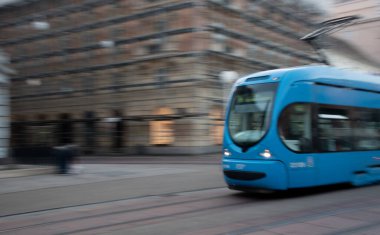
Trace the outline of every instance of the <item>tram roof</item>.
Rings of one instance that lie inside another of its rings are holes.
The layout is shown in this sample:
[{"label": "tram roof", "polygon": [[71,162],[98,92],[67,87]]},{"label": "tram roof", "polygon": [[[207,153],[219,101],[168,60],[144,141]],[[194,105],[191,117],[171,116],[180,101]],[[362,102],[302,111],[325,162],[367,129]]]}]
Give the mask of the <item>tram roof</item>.
[{"label": "tram roof", "polygon": [[376,91],[380,91],[380,77],[372,74],[360,72],[352,70],[339,68],[325,65],[310,65],[304,66],[287,68],[264,71],[251,74],[242,78],[238,80],[236,84],[240,84],[246,82],[250,80],[255,80],[255,78],[266,77],[276,80],[272,78],[279,78],[280,81],[285,80],[292,83],[299,81],[307,81],[345,87],[349,87],[362,89]]}]

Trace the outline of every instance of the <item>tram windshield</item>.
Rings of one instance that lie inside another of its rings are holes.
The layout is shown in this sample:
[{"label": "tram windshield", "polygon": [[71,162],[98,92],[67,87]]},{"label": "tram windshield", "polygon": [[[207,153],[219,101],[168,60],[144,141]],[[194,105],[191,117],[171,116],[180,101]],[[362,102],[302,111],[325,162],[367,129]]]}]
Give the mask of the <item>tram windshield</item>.
[{"label": "tram windshield", "polygon": [[277,85],[275,82],[270,84],[261,84],[240,86],[236,88],[228,115],[228,125],[229,133],[233,141],[239,146],[244,148],[252,146],[258,142],[265,134],[268,130],[271,111],[272,110],[274,97],[276,91]]}]

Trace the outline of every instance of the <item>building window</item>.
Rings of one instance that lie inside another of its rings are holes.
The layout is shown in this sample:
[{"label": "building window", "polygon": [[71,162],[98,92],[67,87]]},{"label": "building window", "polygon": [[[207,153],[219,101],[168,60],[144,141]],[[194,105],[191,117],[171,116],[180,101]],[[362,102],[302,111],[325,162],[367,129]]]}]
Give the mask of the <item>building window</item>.
[{"label": "building window", "polygon": [[148,45],[148,52],[152,54],[157,53],[160,51],[160,45],[156,44],[150,44],[152,45]]},{"label": "building window", "polygon": [[233,49],[230,45],[225,45],[225,47],[224,51],[227,53],[233,53],[234,50]]},{"label": "building window", "polygon": [[250,45],[248,49],[248,57],[254,58],[256,55],[257,47],[254,45]]},{"label": "building window", "polygon": [[217,34],[213,36],[213,41],[211,46],[212,50],[218,51],[221,52],[225,52],[226,50],[226,38],[225,36],[220,34]]},{"label": "building window", "polygon": [[112,76],[112,85],[113,89],[115,92],[120,90],[121,82],[120,76],[121,77],[119,73],[113,73]]},{"label": "building window", "polygon": [[163,20],[160,20],[155,23],[155,27],[156,31],[161,32],[166,30],[167,28],[167,21]]},{"label": "building window", "polygon": [[174,132],[174,121],[167,118],[171,115],[175,114],[174,113],[172,109],[167,107],[160,107],[162,108],[158,108],[154,113],[154,116],[157,117],[155,121],[150,121],[150,144],[155,145],[169,145],[173,143],[175,139]]},{"label": "building window", "polygon": [[60,92],[65,93],[70,93],[74,91],[74,89],[72,88],[70,83],[67,78],[63,78],[60,82],[60,88],[59,86]]},{"label": "building window", "polygon": [[159,88],[161,88],[165,87],[168,72],[166,68],[162,68],[158,70],[156,74],[156,81],[158,85]]},{"label": "building window", "polygon": [[148,54],[155,54],[160,52],[162,48],[163,41],[161,40],[154,40],[152,43],[146,46],[146,50]]},{"label": "building window", "polygon": [[81,75],[82,85],[82,89],[86,94],[90,94],[93,93],[95,87],[94,86],[94,78],[95,80],[94,74],[88,73],[90,74],[86,74],[82,76]]}]

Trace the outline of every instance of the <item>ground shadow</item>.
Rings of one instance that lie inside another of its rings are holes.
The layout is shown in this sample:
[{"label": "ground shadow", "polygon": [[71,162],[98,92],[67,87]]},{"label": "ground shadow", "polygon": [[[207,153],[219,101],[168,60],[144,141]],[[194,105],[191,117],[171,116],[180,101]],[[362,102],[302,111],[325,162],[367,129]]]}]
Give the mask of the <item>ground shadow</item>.
[{"label": "ground shadow", "polygon": [[368,187],[379,185],[379,183],[371,185],[363,186],[359,187],[355,187],[348,183],[343,184],[337,184],[324,186],[304,188],[285,190],[287,191],[275,191],[255,189],[246,189],[243,191],[235,191],[234,196],[238,197],[251,198],[257,200],[257,199],[264,200],[268,200],[283,199],[301,197],[312,196],[320,194],[330,193],[339,191],[348,190],[354,190],[359,188]]}]

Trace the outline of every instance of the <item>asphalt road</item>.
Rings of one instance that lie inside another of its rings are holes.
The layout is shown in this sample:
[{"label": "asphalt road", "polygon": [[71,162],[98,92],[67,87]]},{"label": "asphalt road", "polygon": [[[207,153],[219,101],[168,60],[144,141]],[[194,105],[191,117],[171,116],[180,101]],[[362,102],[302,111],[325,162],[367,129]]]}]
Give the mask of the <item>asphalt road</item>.
[{"label": "asphalt road", "polygon": [[75,175],[43,175],[0,179],[0,234],[151,234],[198,234],[267,234],[271,235],[286,234],[380,234],[380,185],[358,188],[353,188],[346,186],[335,186],[313,189],[293,191],[282,194],[248,194],[228,190],[224,184],[219,165],[214,164],[85,164],[83,173]]}]

